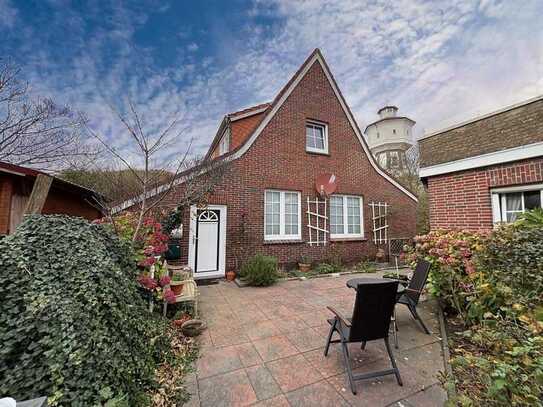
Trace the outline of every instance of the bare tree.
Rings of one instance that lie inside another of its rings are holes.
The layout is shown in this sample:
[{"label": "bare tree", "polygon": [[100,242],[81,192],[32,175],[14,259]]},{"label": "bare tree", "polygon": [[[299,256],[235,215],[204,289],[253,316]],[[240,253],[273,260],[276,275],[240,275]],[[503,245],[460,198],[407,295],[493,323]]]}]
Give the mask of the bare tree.
[{"label": "bare tree", "polygon": [[79,117],[68,106],[58,106],[50,98],[41,98],[33,99],[30,94],[28,83],[19,80],[21,73],[19,68],[11,63],[0,60],[0,160],[19,165],[29,165],[47,168],[58,165],[68,159],[89,154],[89,150],[85,148],[80,138],[82,126]]},{"label": "bare tree", "polygon": [[[129,113],[124,115],[112,108],[127,134],[135,153],[130,157],[125,145],[122,151],[111,145],[106,138],[98,134],[87,124],[87,129],[90,135],[100,142],[104,148],[114,159],[115,170],[109,170],[107,179],[101,181],[109,183],[108,189],[116,191],[115,195],[96,202],[115,227],[114,216],[120,212],[129,209],[137,213],[137,220],[133,240],[136,240],[145,218],[149,214],[166,208],[174,210],[192,203],[204,201],[225,173],[227,166],[227,160],[196,160],[189,157],[192,141],[187,139],[184,151],[178,158],[163,162],[160,158],[166,150],[174,144],[178,147],[183,131],[178,117],[174,119],[159,131],[147,130],[143,119],[138,113],[133,103],[129,101]],[[172,205],[167,199],[178,184],[181,193]],[[128,170],[133,182],[127,183],[124,174]]]},{"label": "bare tree", "polygon": [[427,193],[419,177],[420,159],[420,154],[419,145],[416,144],[408,150],[406,156],[406,164],[404,170],[395,175],[395,176],[399,182],[413,192],[418,196],[417,217],[417,234],[426,234],[429,230],[429,219],[428,198]]}]

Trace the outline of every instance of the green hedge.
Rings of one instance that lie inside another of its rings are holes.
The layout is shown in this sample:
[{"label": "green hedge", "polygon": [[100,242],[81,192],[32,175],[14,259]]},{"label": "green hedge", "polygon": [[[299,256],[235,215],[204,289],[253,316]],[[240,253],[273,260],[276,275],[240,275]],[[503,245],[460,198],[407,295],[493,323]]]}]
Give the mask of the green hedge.
[{"label": "green hedge", "polygon": [[161,336],[165,325],[159,320],[153,319],[146,310],[146,305],[139,293],[131,249],[103,226],[90,224],[79,218],[34,215],[26,217],[15,233],[0,241],[0,266],[3,276],[0,292],[2,311],[0,315],[0,393],[20,400],[47,395],[51,405],[87,406],[100,404],[113,399],[123,399],[126,405],[140,405],[143,392],[151,386],[159,350],[167,339]]}]

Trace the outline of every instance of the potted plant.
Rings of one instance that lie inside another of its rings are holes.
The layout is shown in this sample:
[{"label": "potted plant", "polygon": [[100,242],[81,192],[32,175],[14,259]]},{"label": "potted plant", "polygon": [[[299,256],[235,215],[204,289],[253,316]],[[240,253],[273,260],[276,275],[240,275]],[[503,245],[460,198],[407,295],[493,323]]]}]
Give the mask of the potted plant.
[{"label": "potted plant", "polygon": [[234,270],[230,270],[226,272],[226,277],[227,281],[234,281],[236,276],[236,274]]},{"label": "potted plant", "polygon": [[305,273],[309,272],[311,268],[311,262],[307,256],[301,256],[299,261],[298,264],[298,265],[300,272]]},{"label": "potted plant", "polygon": [[176,296],[181,295],[186,277],[185,273],[181,272],[174,272],[171,279],[170,283],[170,287]]}]

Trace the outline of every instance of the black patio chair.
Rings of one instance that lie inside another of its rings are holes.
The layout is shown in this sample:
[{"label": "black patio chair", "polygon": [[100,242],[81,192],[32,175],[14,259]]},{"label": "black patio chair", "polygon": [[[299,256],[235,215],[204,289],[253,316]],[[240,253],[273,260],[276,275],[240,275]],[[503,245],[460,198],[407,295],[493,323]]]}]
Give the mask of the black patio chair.
[{"label": "black patio chair", "polygon": [[[352,318],[346,318],[339,312],[332,307],[327,307],[336,317],[327,320],[331,327],[324,352],[324,356],[328,355],[330,343],[341,343],[344,360],[347,369],[349,381],[353,394],[356,394],[354,381],[378,377],[391,374],[395,375],[399,386],[403,385],[400,374],[389,343],[389,327],[396,300],[398,281],[384,281],[374,284],[360,284],[357,289],[356,298]],[[393,368],[382,371],[354,375],[351,367],[348,348],[347,344],[361,342],[363,349],[367,341],[379,340],[383,338]],[[334,332],[338,333],[340,339],[332,340]]]},{"label": "black patio chair", "polygon": [[428,278],[430,267],[431,266],[429,262],[425,260],[420,260],[417,264],[412,278],[404,292],[398,296],[397,303],[400,304],[406,305],[415,319],[418,320],[426,334],[430,334],[430,332],[419,315],[416,308]]}]

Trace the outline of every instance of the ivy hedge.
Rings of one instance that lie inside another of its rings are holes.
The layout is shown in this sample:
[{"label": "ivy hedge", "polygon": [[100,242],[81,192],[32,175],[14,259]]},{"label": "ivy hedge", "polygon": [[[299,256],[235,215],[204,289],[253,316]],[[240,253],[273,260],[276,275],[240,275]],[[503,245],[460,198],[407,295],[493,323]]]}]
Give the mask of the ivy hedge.
[{"label": "ivy hedge", "polygon": [[33,215],[26,217],[15,233],[0,240],[0,267],[3,277],[0,292],[2,310],[0,317],[0,394],[20,399],[27,399],[46,395],[51,406],[138,405],[147,404],[143,393],[153,386],[153,376],[161,351],[168,348],[168,339],[163,335],[164,326],[162,321],[151,316],[146,310],[146,305],[139,292],[133,252],[128,244],[123,242],[104,226],[90,224],[82,219],[56,215],[52,216]]}]

